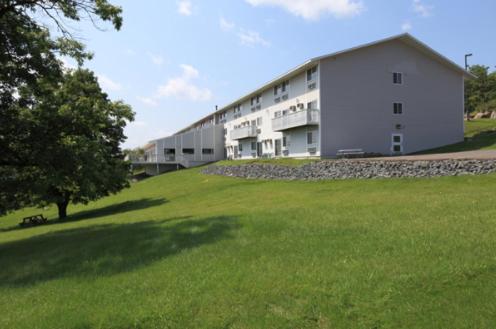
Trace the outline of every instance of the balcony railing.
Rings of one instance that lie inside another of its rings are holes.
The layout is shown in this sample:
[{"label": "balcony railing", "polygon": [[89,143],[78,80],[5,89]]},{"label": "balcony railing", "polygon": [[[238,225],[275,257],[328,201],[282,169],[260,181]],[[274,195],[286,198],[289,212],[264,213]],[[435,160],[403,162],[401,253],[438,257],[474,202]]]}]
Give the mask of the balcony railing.
[{"label": "balcony railing", "polygon": [[306,126],[311,125],[319,125],[319,111],[315,109],[306,109],[294,112],[272,119],[272,127],[273,131],[282,131],[298,127]]},{"label": "balcony railing", "polygon": [[239,128],[235,129],[230,132],[230,136],[232,140],[237,140],[249,138],[253,138],[257,136],[257,131],[256,126],[246,126]]}]

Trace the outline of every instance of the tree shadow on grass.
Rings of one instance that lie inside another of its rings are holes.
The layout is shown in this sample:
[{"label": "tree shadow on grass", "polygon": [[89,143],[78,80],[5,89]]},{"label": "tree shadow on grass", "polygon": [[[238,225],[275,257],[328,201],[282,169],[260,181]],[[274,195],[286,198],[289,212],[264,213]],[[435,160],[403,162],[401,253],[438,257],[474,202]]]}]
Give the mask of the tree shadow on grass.
[{"label": "tree shadow on grass", "polygon": [[[47,223],[41,226],[66,223],[70,223],[83,220],[94,219],[111,215],[155,207],[167,203],[167,199],[161,198],[152,199],[150,198],[143,198],[141,199],[127,201],[95,209],[81,211],[69,215],[68,218],[63,220],[55,219],[48,220]],[[35,226],[21,227],[18,225],[0,229],[0,232],[8,232],[23,229],[23,230],[40,226]]]},{"label": "tree shadow on grass", "polygon": [[483,131],[476,134],[471,137],[466,137],[463,142],[429,150],[416,153],[417,154],[422,154],[445,153],[457,152],[472,151],[479,150],[491,146],[496,145],[496,130],[492,130],[490,131]]},{"label": "tree shadow on grass", "polygon": [[226,217],[212,217],[194,220],[181,218],[158,221],[150,221],[127,224],[113,224],[73,229],[46,234],[22,240],[0,244],[0,286],[19,286],[32,285],[50,280],[68,277],[93,277],[108,276],[140,268],[187,250],[198,248],[232,237],[231,232],[239,228],[239,224],[236,218]]}]

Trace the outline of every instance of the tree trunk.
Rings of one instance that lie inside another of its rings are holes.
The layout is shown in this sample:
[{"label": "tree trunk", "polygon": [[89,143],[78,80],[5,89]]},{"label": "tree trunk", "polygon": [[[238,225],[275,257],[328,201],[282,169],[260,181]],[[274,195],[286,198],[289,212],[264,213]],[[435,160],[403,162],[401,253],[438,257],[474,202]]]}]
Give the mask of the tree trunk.
[{"label": "tree trunk", "polygon": [[66,218],[67,216],[67,212],[68,200],[64,200],[64,201],[57,203],[59,219],[61,220]]}]

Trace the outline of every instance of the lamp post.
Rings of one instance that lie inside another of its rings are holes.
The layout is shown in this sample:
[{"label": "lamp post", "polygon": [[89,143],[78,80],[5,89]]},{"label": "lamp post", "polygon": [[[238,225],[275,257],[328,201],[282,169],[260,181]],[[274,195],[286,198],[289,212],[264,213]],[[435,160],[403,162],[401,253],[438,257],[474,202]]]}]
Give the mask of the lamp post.
[{"label": "lamp post", "polygon": [[468,61],[468,57],[470,57],[474,55],[471,53],[467,54],[465,56],[465,69],[468,70],[469,68]]},{"label": "lamp post", "polygon": [[[465,69],[467,72],[469,68],[468,59],[470,57],[474,55],[471,53],[467,54],[465,54]],[[470,112],[468,106],[466,109],[466,115],[467,121],[470,121]]]}]

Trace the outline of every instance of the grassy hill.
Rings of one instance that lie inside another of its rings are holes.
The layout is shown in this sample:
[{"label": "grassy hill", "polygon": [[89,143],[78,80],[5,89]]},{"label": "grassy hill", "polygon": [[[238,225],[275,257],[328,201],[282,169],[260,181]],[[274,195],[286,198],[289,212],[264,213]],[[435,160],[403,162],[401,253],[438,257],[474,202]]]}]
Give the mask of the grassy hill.
[{"label": "grassy hill", "polygon": [[[413,179],[310,182],[259,181],[202,175],[198,168],[163,175],[139,182],[121,193],[84,206],[70,206],[71,218],[65,222],[55,221],[56,209],[28,209],[0,218],[0,328],[360,328],[493,328],[496,321],[496,175]],[[41,212],[50,218],[49,225],[21,230],[17,225],[22,217]]]}]

